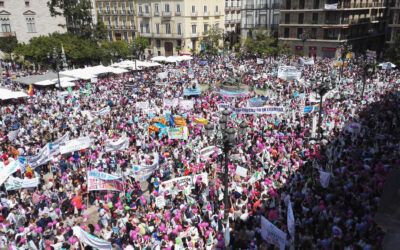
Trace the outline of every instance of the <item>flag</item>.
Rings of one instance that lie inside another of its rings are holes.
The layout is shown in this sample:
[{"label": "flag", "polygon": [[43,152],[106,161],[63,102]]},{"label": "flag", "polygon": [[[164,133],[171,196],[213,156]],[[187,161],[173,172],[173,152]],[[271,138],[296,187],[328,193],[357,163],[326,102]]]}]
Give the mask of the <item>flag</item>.
[{"label": "flag", "polygon": [[30,84],[29,86],[28,95],[32,96],[34,94],[33,90],[33,86]]},{"label": "flag", "polygon": [[29,179],[33,177],[32,172],[32,170],[30,166],[28,164],[25,174]]}]

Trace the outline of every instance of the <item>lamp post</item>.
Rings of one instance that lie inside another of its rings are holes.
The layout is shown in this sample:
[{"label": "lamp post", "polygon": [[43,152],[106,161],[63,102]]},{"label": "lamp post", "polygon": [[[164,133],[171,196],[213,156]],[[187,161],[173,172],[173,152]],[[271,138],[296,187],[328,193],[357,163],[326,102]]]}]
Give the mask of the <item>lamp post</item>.
[{"label": "lamp post", "polygon": [[135,70],[137,70],[137,54],[138,56],[137,50],[136,43],[135,39],[132,39],[132,47],[130,43],[129,45],[128,43],[128,49],[130,50],[132,48],[132,53],[131,57],[133,57],[135,61]]},{"label": "lamp post", "polygon": [[372,77],[372,76],[375,72],[375,68],[374,63],[375,65],[375,60],[371,57],[365,56],[365,55],[360,57],[360,64],[362,68],[363,72],[363,83],[361,95],[361,101],[363,98],[366,82],[366,78],[368,77]]},{"label": "lamp post", "polygon": [[68,66],[67,61],[66,63],[66,58],[63,46],[62,47],[61,57],[54,46],[52,54],[48,53],[47,52],[47,57],[51,62],[53,65],[53,66],[57,73],[58,82],[58,86],[61,90],[60,75],[59,77],[60,66],[63,66],[63,68],[67,68]]},{"label": "lamp post", "polygon": [[299,39],[300,39],[302,40],[304,52],[305,52],[305,43],[310,37],[309,33],[305,32],[304,32],[299,35]]},{"label": "lamp post", "polygon": [[344,62],[346,58],[347,53],[351,51],[352,49],[352,45],[348,43],[347,39],[339,48],[341,49],[341,55],[342,63],[341,68],[340,79],[344,78],[343,77],[344,66]]},{"label": "lamp post", "polygon": [[329,81],[331,81],[327,78],[321,85],[316,88],[316,90],[318,93],[320,98],[319,109],[318,126],[318,131],[319,135],[318,138],[321,139],[322,139],[322,131],[321,127],[322,117],[322,104],[324,95],[330,90],[329,87]]},{"label": "lamp post", "polygon": [[[224,177],[223,181],[224,189],[224,209],[225,231],[225,245],[228,249],[229,245],[228,238],[229,232],[228,227],[229,229],[229,199],[228,184],[229,180],[228,165],[228,155],[230,150],[235,143],[235,131],[229,124],[229,118],[232,112],[228,110],[224,110],[221,117],[219,122],[220,130],[219,132],[222,134],[222,140],[218,141],[217,139],[217,145],[221,146],[223,150],[224,156]],[[207,135],[210,139],[214,134],[214,126],[208,123],[205,127]],[[239,133],[243,135],[246,131],[248,126],[246,122],[243,121],[238,125]]]}]

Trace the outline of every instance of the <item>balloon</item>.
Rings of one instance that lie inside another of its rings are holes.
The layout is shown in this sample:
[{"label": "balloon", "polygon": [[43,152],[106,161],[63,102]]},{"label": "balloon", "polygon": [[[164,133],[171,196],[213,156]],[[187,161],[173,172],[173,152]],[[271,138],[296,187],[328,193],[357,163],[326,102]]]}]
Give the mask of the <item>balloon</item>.
[{"label": "balloon", "polygon": [[58,208],[56,208],[55,211],[56,213],[60,213],[60,209]]},{"label": "balloon", "polygon": [[166,235],[164,235],[163,239],[164,237],[164,240],[168,241],[168,236]]},{"label": "balloon", "polygon": [[189,247],[193,247],[193,242],[189,242]]},{"label": "balloon", "polygon": [[108,208],[113,208],[113,204],[112,203],[108,203]]},{"label": "balloon", "polygon": [[125,208],[125,210],[130,210],[130,207],[126,205]]},{"label": "balloon", "polygon": [[81,227],[84,231],[86,227],[85,226],[85,225],[82,225]]},{"label": "balloon", "polygon": [[95,230],[97,231],[101,231],[101,229],[99,225],[97,223],[95,226]]},{"label": "balloon", "polygon": [[19,230],[19,232],[23,232],[24,231],[24,227],[20,227]]},{"label": "balloon", "polygon": [[175,244],[180,244],[182,242],[180,238],[177,238],[175,242],[177,243]]}]

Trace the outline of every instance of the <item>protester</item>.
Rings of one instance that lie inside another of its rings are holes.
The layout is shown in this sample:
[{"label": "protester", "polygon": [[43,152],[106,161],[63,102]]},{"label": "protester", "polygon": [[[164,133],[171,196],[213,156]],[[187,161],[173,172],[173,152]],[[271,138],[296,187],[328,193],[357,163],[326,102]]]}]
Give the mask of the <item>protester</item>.
[{"label": "protester", "polygon": [[[0,246],[15,249],[155,249],[225,249],[227,244],[232,249],[269,249],[273,244],[300,249],[380,249],[385,232],[377,226],[374,219],[387,173],[399,163],[399,117],[398,70],[378,71],[369,79],[361,100],[362,85],[359,81],[362,74],[356,60],[344,68],[343,77],[339,80],[340,68],[334,67],[329,59],[317,60],[310,66],[288,58],[266,58],[261,62],[253,58],[234,58],[212,57],[205,64],[203,58],[196,58],[189,63],[169,64],[123,75],[98,77],[97,82],[77,81],[75,87],[64,92],[54,89],[36,89],[28,99],[3,102],[0,107],[1,171],[8,179],[2,179]],[[234,129],[237,139],[225,158],[220,143],[222,134],[206,132],[205,124],[212,124],[217,132],[220,128],[222,107],[234,110],[226,124]],[[330,81],[330,91],[323,97],[322,136],[320,141],[317,126],[319,97],[313,92],[324,81]],[[228,210],[224,202],[224,164],[228,165]],[[271,223],[279,236],[277,242],[269,241],[265,224]],[[236,76],[244,82],[242,86],[222,86]],[[243,132],[238,130],[243,122],[249,127]],[[285,72],[281,65],[292,66]],[[166,71],[167,79],[158,78]],[[227,228],[225,211],[230,219]],[[259,111],[268,105],[268,111]],[[97,237],[89,242],[90,235]]]}]

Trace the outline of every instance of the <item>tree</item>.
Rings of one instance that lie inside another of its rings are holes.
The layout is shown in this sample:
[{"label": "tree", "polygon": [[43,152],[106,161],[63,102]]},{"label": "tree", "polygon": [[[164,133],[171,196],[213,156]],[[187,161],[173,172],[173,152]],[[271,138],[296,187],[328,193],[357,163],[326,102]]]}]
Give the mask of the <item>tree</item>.
[{"label": "tree", "polygon": [[114,61],[119,59],[120,58],[127,58],[127,57],[129,54],[128,43],[125,41],[114,41],[112,42],[103,42],[101,43],[101,47],[105,52],[108,58],[114,60]]},{"label": "tree", "polygon": [[5,37],[1,37],[0,40],[0,50],[9,55],[10,59],[12,60],[12,59],[11,55],[13,51],[17,48],[18,44],[17,38],[14,36],[7,36]]},{"label": "tree", "polygon": [[142,37],[136,37],[135,40],[137,54],[139,57],[140,58],[142,57],[145,51],[145,49],[149,47],[149,42],[148,38]]},{"label": "tree", "polygon": [[290,56],[292,55],[291,44],[290,42],[284,41],[286,42],[280,43],[278,45],[278,55],[283,55]]},{"label": "tree", "polygon": [[93,33],[93,40],[97,42],[103,41],[106,40],[107,30],[103,22],[99,21],[98,21],[96,25],[94,26]]},{"label": "tree", "polygon": [[79,37],[89,39],[95,39],[94,34],[94,28],[92,14],[92,5],[90,0],[49,0],[48,5],[50,12],[52,16],[64,16],[66,19],[66,27],[68,32]]},{"label": "tree", "polygon": [[254,55],[275,55],[278,53],[277,40],[275,37],[273,37],[269,31],[260,30],[256,30],[258,31],[253,32],[252,36],[247,37],[247,38],[244,42],[243,46],[246,52],[247,52]]},{"label": "tree", "polygon": [[219,49],[220,41],[222,38],[222,33],[220,29],[217,29],[215,25],[213,25],[207,31],[203,32],[203,36],[200,41],[203,47],[203,52],[207,54],[216,55],[218,54]]},{"label": "tree", "polygon": [[400,66],[400,35],[399,35],[394,39],[394,43],[387,49],[385,54],[386,58],[385,60],[393,63],[398,66],[399,64]]}]

